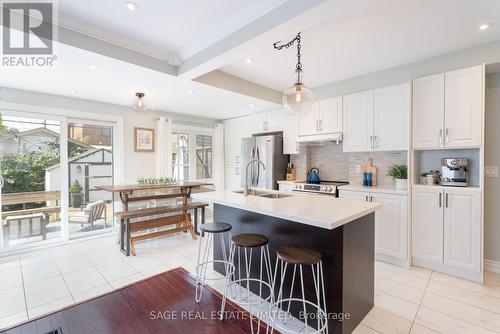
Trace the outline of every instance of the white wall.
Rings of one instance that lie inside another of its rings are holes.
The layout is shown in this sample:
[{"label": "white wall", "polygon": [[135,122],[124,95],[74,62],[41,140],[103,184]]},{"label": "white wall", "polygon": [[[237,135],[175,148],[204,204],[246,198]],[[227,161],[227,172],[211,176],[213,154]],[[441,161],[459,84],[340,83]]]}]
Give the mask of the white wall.
[{"label": "white wall", "polygon": [[[485,141],[485,166],[500,166],[500,73],[486,75],[486,82]],[[500,208],[499,204],[500,194],[500,178],[485,178],[485,231],[484,235],[485,241],[485,258],[495,261],[500,261]]]},{"label": "white wall", "polygon": [[156,119],[161,116],[171,117],[174,124],[181,124],[202,127],[206,127],[213,128],[215,124],[214,120],[173,113],[168,113],[160,111],[137,111],[131,108],[115,105],[47,94],[39,93],[7,88],[0,89],[0,101],[46,107],[74,110],[74,117],[78,117],[79,112],[83,112],[102,113],[112,115],[122,116],[124,120],[124,147],[125,167],[124,165],[125,183],[135,182],[140,177],[155,177],[155,153],[134,152],[134,127],[156,128]]}]

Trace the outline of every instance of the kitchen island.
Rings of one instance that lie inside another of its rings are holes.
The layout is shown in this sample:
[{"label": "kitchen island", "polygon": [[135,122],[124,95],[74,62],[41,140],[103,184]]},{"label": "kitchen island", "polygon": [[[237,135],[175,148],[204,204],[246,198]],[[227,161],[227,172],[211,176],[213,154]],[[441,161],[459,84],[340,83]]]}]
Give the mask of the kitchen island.
[{"label": "kitchen island", "polygon": [[[206,193],[193,194],[193,198],[214,204],[214,221],[232,224],[232,235],[243,233],[257,233],[265,235],[269,240],[269,246],[273,268],[276,260],[276,250],[283,246],[306,247],[322,252],[329,333],[351,333],[371,309],[374,303],[374,212],[381,204],[348,199],[339,199],[332,196],[282,193],[266,190],[267,196],[243,196],[242,192],[226,190]],[[312,278],[305,282],[305,288],[308,299],[315,300]],[[214,256],[217,260],[222,258],[221,250],[215,245]],[[298,318],[301,308],[292,308],[292,314]],[[291,282],[285,282],[285,291],[290,291]],[[223,273],[224,268],[216,265],[215,270]]]}]

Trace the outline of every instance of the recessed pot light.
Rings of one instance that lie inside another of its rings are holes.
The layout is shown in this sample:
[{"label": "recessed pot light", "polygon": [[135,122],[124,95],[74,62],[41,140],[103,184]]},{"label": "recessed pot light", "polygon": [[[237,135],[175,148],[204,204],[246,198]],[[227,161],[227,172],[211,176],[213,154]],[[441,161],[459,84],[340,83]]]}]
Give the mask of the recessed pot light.
[{"label": "recessed pot light", "polygon": [[75,94],[78,92],[75,90],[70,90],[69,93],[74,95]]},{"label": "recessed pot light", "polygon": [[88,64],[88,67],[89,69],[94,71],[99,69],[99,67],[97,65],[93,64]]},{"label": "recessed pot light", "polygon": [[247,58],[246,61],[247,64],[251,64],[253,60],[251,58]]},{"label": "recessed pot light", "polygon": [[139,6],[135,3],[130,1],[127,1],[123,3],[127,6],[126,7],[131,11],[135,11],[134,10],[138,9]]},{"label": "recessed pot light", "polygon": [[492,26],[492,23],[484,23],[479,26],[479,30],[483,31],[486,30]]},{"label": "recessed pot light", "polygon": [[250,104],[250,108],[254,108],[255,107],[254,104]]}]

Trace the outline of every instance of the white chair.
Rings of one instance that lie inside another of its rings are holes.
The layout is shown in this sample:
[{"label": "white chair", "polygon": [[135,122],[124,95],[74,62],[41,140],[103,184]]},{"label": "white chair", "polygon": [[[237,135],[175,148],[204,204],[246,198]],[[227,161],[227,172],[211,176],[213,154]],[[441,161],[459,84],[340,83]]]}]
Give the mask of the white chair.
[{"label": "white chair", "polygon": [[[68,217],[69,223],[75,223],[79,224],[83,227],[84,224],[91,224],[91,230],[93,230],[93,226],[96,221],[103,219],[105,224],[106,222],[106,204],[103,200],[99,200],[88,204],[82,208],[81,212],[76,213]],[[102,216],[104,211],[104,219]]]}]

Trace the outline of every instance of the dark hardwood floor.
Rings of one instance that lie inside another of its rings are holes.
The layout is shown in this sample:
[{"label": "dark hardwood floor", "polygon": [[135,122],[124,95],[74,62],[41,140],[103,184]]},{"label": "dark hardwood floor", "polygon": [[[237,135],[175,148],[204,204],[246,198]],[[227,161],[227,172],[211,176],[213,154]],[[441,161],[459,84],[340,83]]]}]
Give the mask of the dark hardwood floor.
[{"label": "dark hardwood floor", "polygon": [[[177,268],[85,302],[67,308],[2,332],[0,334],[46,334],[60,328],[61,332],[53,332],[59,334],[70,334],[139,333],[143,334],[154,333],[180,333],[184,334],[197,333],[231,333],[250,333],[250,325],[247,313],[233,303],[226,304],[227,318],[223,321],[219,321],[213,315],[220,310],[221,296],[215,291],[207,288],[199,305],[194,298],[194,280],[183,268]],[[261,328],[261,333],[265,333],[265,328]]]}]

